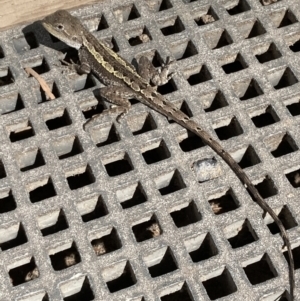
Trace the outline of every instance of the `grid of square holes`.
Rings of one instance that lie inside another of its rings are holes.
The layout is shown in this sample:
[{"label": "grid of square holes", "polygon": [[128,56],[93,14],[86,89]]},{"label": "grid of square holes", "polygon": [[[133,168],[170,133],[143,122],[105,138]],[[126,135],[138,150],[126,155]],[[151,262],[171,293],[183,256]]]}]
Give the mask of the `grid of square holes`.
[{"label": "grid of square holes", "polygon": [[[110,106],[101,97],[97,88],[102,86],[92,75],[79,75],[57,67],[64,53],[66,62],[78,60],[77,53],[44,31],[38,23],[29,26],[0,33],[0,111],[1,115],[0,184],[0,263],[1,300],[127,300],[136,301],[163,300],[233,300],[250,299],[263,300],[288,300],[287,253],[281,250],[282,243],[278,229],[269,215],[264,215],[229,169],[200,139],[171,121],[132,100],[132,108],[122,122],[115,122],[113,115],[90,122],[85,132],[81,125]],[[132,62],[144,55],[148,56],[156,68],[161,67],[168,56],[176,60],[176,73],[169,83],[158,88],[159,92],[196,120],[219,140],[251,178],[260,193],[274,210],[290,234],[296,266],[296,279],[300,279],[300,246],[298,242],[300,153],[299,117],[300,113],[299,59],[300,47],[300,7],[297,0],[246,0],[212,1],[166,0],[126,1],[121,5],[115,0],[81,10],[80,19],[96,37],[107,41],[111,47]],[[25,73],[30,67],[46,81],[49,91],[45,92],[33,77]]]}]

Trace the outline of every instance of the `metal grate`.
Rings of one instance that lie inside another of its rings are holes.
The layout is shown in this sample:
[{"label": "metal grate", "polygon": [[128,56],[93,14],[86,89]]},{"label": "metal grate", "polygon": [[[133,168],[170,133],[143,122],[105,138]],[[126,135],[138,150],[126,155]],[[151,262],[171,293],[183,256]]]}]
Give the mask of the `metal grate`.
[{"label": "metal grate", "polygon": [[[38,22],[25,27],[19,27],[0,33],[0,249],[0,300],[36,301],[63,300],[197,301],[202,300],[251,300],[272,301],[282,294],[281,300],[289,300],[288,266],[278,229],[271,218],[263,213],[228,167],[199,139],[176,124],[133,100],[131,111],[119,124],[110,115],[91,123],[87,131],[82,128],[85,121],[107,108],[108,104],[101,99],[97,89],[101,84],[93,76],[79,75],[59,67],[63,52],[67,52],[65,60],[76,59],[76,52],[47,34]],[[197,121],[222,143],[251,178],[260,192],[288,229],[296,262],[296,278],[299,284],[300,250],[299,230],[300,116],[300,5],[298,0],[183,1],[175,0],[113,1],[100,3],[74,12],[98,39],[107,39],[118,52],[130,61],[146,54],[157,68],[169,57],[177,60],[175,78],[158,90]],[[45,79],[56,98],[50,101],[35,79],[27,76],[24,67],[31,67]]]}]

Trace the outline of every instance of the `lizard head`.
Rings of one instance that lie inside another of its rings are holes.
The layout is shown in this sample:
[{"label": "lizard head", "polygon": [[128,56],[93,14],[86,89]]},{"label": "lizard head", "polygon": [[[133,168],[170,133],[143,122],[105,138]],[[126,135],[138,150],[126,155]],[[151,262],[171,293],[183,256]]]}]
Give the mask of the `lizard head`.
[{"label": "lizard head", "polygon": [[46,17],[42,20],[42,24],[48,32],[60,40],[64,42],[69,46],[78,49],[82,46],[82,37],[86,31],[82,24],[78,21],[76,17],[72,16],[71,14],[64,10],[59,10],[54,13]]}]

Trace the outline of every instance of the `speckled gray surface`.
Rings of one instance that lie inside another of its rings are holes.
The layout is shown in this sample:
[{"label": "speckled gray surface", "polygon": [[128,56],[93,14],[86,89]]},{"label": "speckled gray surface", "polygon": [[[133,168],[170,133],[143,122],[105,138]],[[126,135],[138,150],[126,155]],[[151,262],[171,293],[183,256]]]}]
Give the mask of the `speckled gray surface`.
[{"label": "speckled gray surface", "polygon": [[[281,294],[288,300],[288,266],[281,249],[282,240],[272,222],[253,201],[234,174],[210,149],[179,126],[140,104],[135,104],[120,124],[110,116],[93,122],[86,133],[82,127],[87,119],[107,106],[96,93],[100,83],[91,76],[79,76],[59,67],[66,45],[51,39],[38,22],[0,33],[0,161],[0,300],[36,301],[57,300],[129,300],[133,301],[168,300],[275,300]],[[300,113],[300,3],[296,0],[283,0],[264,6],[259,0],[235,1],[190,1],[174,0],[116,1],[112,1],[73,11],[98,38],[110,40],[123,56],[130,61],[146,53],[158,67],[169,56],[176,61],[176,74],[170,84],[159,90],[196,120],[221,142],[246,171],[270,206],[274,209],[288,229],[296,260],[296,291],[299,301],[300,233],[299,223]],[[24,67],[33,67],[46,81],[57,99],[49,101],[35,79],[27,77]]]}]

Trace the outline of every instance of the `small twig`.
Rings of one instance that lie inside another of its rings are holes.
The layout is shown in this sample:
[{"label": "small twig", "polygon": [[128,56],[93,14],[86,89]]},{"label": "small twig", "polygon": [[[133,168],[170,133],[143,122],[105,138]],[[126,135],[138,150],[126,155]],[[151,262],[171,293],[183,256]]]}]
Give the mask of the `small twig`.
[{"label": "small twig", "polygon": [[45,93],[48,97],[49,99],[54,100],[55,98],[55,97],[50,88],[44,79],[36,72],[31,68],[30,67],[26,67],[24,68],[28,75],[32,75],[39,83],[41,87]]}]

